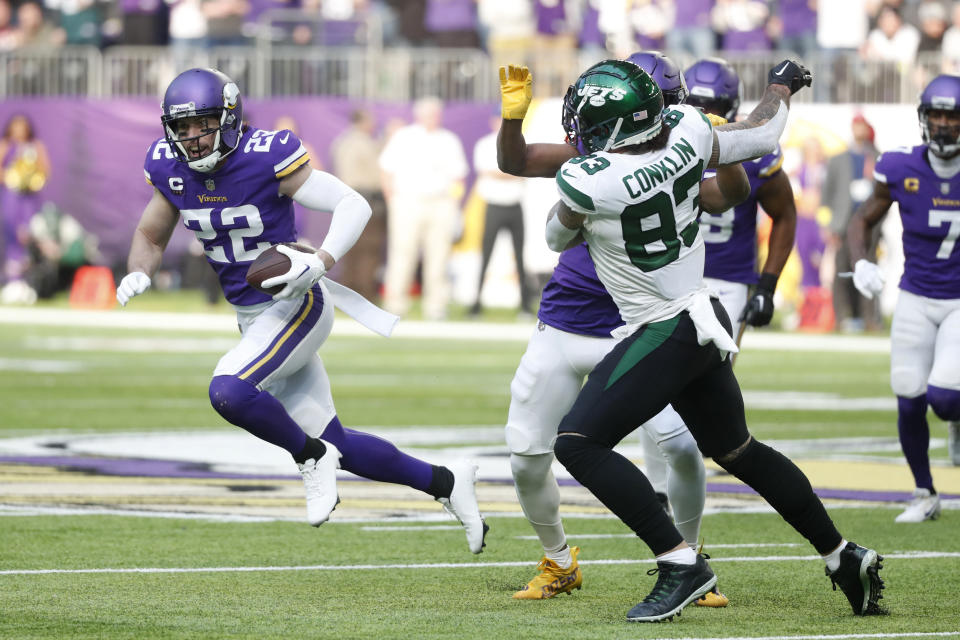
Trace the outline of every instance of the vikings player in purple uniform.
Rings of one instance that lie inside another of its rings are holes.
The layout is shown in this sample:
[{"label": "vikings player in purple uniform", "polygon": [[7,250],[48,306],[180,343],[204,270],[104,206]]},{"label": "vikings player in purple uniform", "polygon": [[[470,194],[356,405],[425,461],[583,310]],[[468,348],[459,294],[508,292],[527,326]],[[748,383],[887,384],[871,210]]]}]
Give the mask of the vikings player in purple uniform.
[{"label": "vikings player in purple uniform", "polygon": [[[219,279],[226,298],[235,306],[241,334],[240,342],[220,359],[208,389],[213,408],[227,421],[289,452],[300,469],[306,488],[308,522],[316,527],[326,521],[338,502],[335,470],[339,467],[366,478],[407,485],[433,496],[465,526],[470,551],[481,553],[486,527],[478,511],[474,487],[476,466],[469,463],[438,467],[408,456],[383,439],[343,427],[336,414],[325,369],[317,353],[332,328],[334,304],[361,308],[359,318],[382,317],[383,312],[343,287],[320,278],[354,245],[372,212],[365,199],[332,175],[310,168],[308,152],[291,131],[267,131],[244,126],[241,99],[237,85],[224,74],[214,69],[190,69],[177,76],[166,90],[162,104],[164,136],[149,146],[144,175],[154,191],[135,232],[128,260],[128,272],[116,291],[121,306],[147,289],[178,220],[195,233]],[[264,287],[284,286],[274,297],[258,291],[244,282],[248,266],[263,250],[275,244],[295,241],[293,202],[314,210],[333,211],[330,229],[319,251],[309,252],[279,246],[292,262],[288,273],[264,281]]]},{"label": "vikings player in purple uniform", "polygon": [[[557,425],[572,405],[585,377],[618,341],[610,333],[624,324],[616,305],[600,282],[585,243],[561,253],[557,267],[543,291],[536,328],[511,384],[511,402],[505,431],[518,498],[544,549],[539,574],[513,596],[519,599],[543,599],[581,587],[582,577],[577,560],[578,548],[568,547],[559,513],[559,490],[551,468]],[[656,456],[667,460],[672,471],[665,483],[678,525],[689,544],[696,545],[705,499],[705,473],[702,457],[692,436],[671,406],[643,425],[659,448]],[[498,159],[504,172],[531,177],[551,177],[566,160],[582,154],[574,144],[526,144],[520,128],[529,101],[530,75],[524,67],[500,69],[504,121],[498,139]],[[648,71],[663,91],[665,103],[680,104],[687,94],[680,68],[660,52],[645,52],[632,55],[628,60]],[[712,211],[722,212],[745,196],[748,186],[739,165],[722,169],[743,187],[734,193],[722,193],[715,178],[701,184],[701,204]]]},{"label": "vikings player in purple uniform", "polygon": [[903,229],[904,270],[891,331],[891,386],[898,399],[898,429],[901,446],[916,483],[914,497],[895,522],[919,522],[938,518],[941,504],[933,484],[928,453],[930,432],[926,416],[928,406],[949,425],[950,455],[954,465],[960,465],[960,282],[960,250],[956,246],[960,231],[960,76],[940,74],[929,83],[920,96],[918,113],[923,144],[909,148],[900,148],[883,153],[875,165],[873,193],[855,213],[848,228],[848,241],[855,266],[853,283],[868,300],[883,291],[884,275],[866,252],[867,230],[880,223],[894,202],[898,203]]}]

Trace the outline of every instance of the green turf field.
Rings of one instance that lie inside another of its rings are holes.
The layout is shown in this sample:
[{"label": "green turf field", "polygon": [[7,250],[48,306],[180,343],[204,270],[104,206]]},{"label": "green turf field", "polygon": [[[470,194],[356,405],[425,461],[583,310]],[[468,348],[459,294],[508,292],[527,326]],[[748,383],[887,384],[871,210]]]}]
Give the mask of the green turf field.
[{"label": "green turf field", "polygon": [[[722,587],[733,603],[725,610],[688,609],[673,623],[638,625],[625,623],[624,615],[654,584],[648,552],[616,519],[572,517],[566,521],[571,543],[582,546],[583,590],[545,602],[515,602],[509,595],[532,576],[540,552],[527,523],[514,512],[492,516],[486,552],[474,557],[466,551],[461,531],[449,522],[331,522],[316,530],[299,521],[223,522],[197,518],[90,515],[4,515],[0,508],[0,638],[558,638],[901,637],[960,632],[955,600],[960,581],[960,547],[955,510],[946,510],[938,522],[894,526],[895,504],[844,508],[841,502],[828,503],[844,535],[884,552],[889,617],[854,618],[841,592],[833,592],[812,549],[773,513],[722,513],[705,517],[703,533]],[[78,328],[65,326],[0,324],[0,438],[50,434],[234,430],[209,408],[206,385],[215,363],[235,337],[231,332]],[[332,336],[322,352],[342,421],[351,427],[496,426],[504,421],[512,375],[525,346],[522,342],[395,339]],[[890,399],[886,354],[757,350],[743,352],[735,368],[747,398],[775,401],[748,408],[748,422],[757,437],[779,441],[857,438],[895,441],[895,413],[891,408],[825,409],[809,398]],[[16,486],[25,477],[0,473],[0,498],[23,508]],[[838,446],[821,457],[865,455],[889,460],[896,451],[860,451],[860,445]],[[953,481],[955,469],[944,467],[945,449],[939,444],[931,450],[937,476]],[[806,393],[790,409],[776,408],[777,394]],[[939,443],[947,429],[931,415],[931,434]]]}]

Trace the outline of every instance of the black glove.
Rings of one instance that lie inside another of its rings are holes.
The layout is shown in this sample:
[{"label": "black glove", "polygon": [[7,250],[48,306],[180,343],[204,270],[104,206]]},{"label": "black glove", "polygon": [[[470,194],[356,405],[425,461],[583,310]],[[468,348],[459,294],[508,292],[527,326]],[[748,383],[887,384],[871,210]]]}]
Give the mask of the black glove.
[{"label": "black glove", "polygon": [[749,299],[739,318],[739,322],[744,322],[749,325],[759,327],[768,325],[771,321],[774,310],[773,296],[779,276],[769,273],[762,273],[757,286],[753,294]]},{"label": "black glove", "polygon": [[812,76],[809,70],[799,63],[791,60],[785,60],[772,68],[768,74],[768,84],[778,84],[783,85],[789,88],[792,95],[798,92],[801,88],[812,84]]}]

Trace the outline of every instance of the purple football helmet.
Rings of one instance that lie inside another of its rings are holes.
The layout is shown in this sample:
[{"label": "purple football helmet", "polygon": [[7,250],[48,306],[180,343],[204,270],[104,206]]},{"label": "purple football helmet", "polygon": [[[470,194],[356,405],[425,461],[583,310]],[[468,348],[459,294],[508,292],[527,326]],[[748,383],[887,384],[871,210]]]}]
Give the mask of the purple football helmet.
[{"label": "purple football helmet", "polygon": [[[921,93],[918,114],[923,141],[936,156],[947,158],[955,156],[960,150],[960,75],[941,74],[932,80]],[[949,122],[933,124],[929,121],[933,112],[947,112]]]},{"label": "purple football helmet", "polygon": [[702,111],[723,117],[733,122],[739,108],[742,83],[737,73],[730,64],[719,58],[706,58],[696,62],[683,73],[690,92],[686,103],[700,108]]},{"label": "purple football helmet", "polygon": [[663,97],[664,107],[684,103],[688,96],[687,84],[679,66],[668,57],[659,51],[638,51],[628,57],[627,61],[635,64],[648,73],[661,90]]},{"label": "purple football helmet", "polygon": [[[162,104],[162,121],[166,139],[178,160],[186,162],[191,169],[204,173],[212,171],[220,162],[238,147],[241,136],[243,119],[242,104],[238,87],[226,74],[214,69],[193,68],[183,72],[172,81],[165,92]],[[219,125],[215,128],[211,128],[196,136],[182,139],[176,131],[176,121],[197,116],[211,116]],[[203,157],[191,158],[185,145],[212,133],[214,137],[212,151]]]}]

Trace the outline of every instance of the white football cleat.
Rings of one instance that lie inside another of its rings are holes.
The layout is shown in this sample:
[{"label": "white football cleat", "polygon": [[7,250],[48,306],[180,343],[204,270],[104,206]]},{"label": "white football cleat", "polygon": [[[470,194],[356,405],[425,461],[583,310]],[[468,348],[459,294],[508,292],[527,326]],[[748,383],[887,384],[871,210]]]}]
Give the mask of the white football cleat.
[{"label": "white football cleat", "polygon": [[475,554],[481,553],[485,545],[484,540],[488,527],[480,514],[475,491],[475,485],[478,468],[476,464],[463,460],[447,466],[454,476],[454,484],[449,498],[437,498],[447,512],[454,516],[464,527],[470,551]]},{"label": "white football cleat", "polygon": [[895,522],[902,523],[915,523],[922,522],[926,520],[934,520],[939,517],[941,509],[940,499],[939,495],[932,495],[928,489],[922,488],[917,488],[914,492],[913,497],[906,509],[901,514],[896,517]]},{"label": "white football cleat", "polygon": [[336,480],[336,472],[340,465],[341,454],[335,446],[325,441],[326,453],[318,460],[310,458],[298,466],[303,479],[306,491],[307,519],[312,526],[318,527],[329,519],[330,515],[339,502]]},{"label": "white football cleat", "polygon": [[952,421],[948,423],[948,451],[951,461],[954,466],[960,466],[960,421]]}]

